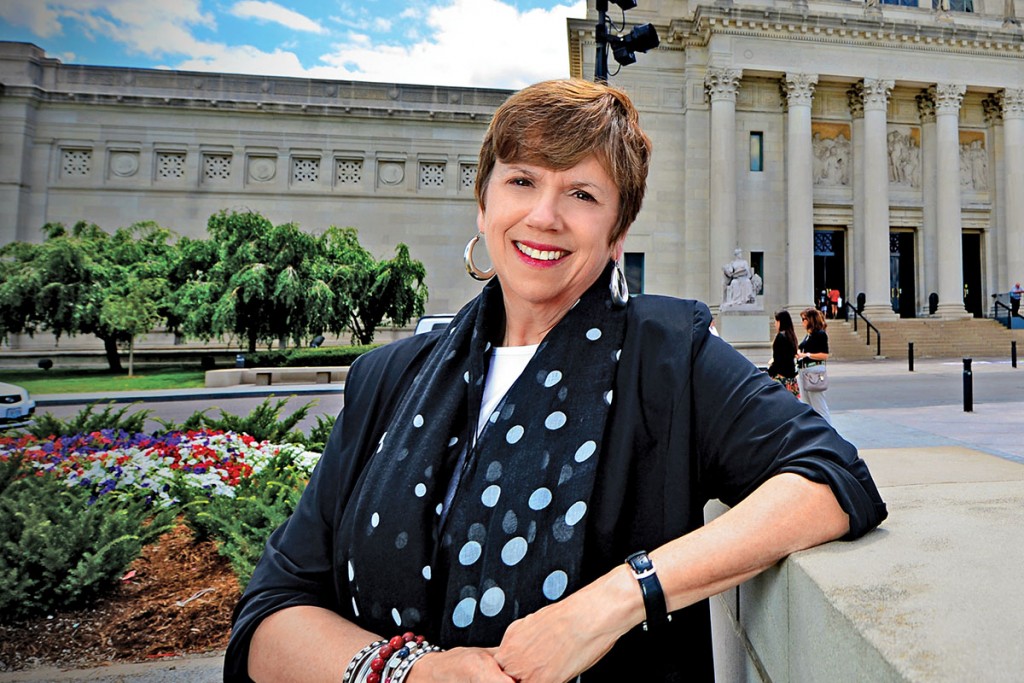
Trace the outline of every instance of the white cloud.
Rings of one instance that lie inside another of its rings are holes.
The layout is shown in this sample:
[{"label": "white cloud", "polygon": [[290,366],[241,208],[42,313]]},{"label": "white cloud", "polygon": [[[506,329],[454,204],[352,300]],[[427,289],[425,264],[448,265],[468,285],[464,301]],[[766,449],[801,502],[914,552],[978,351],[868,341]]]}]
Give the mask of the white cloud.
[{"label": "white cloud", "polygon": [[583,0],[570,5],[559,5],[550,10],[538,9],[522,12],[500,0],[454,0],[446,6],[430,8],[425,20],[430,37],[407,46],[338,44],[334,52],[320,58],[327,66],[308,69],[308,74],[316,77],[487,87],[519,88],[536,81],[568,75],[566,17],[585,17],[586,6]]},{"label": "white cloud", "polygon": [[291,29],[319,34],[324,34],[328,31],[317,22],[299,13],[284,7],[274,2],[259,0],[244,0],[232,6],[229,11],[234,16],[247,19],[252,18],[276,23]]},{"label": "white cloud", "polygon": [[15,26],[23,26],[29,28],[34,35],[45,38],[62,34],[62,27],[57,13],[45,4],[34,0],[9,0],[0,3],[0,18]]}]

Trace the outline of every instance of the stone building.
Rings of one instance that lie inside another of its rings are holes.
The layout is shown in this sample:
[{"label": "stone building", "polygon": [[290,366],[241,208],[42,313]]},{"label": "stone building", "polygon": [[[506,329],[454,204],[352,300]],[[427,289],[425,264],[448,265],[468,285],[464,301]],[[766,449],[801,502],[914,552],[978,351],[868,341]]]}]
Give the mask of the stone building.
[{"label": "stone building", "polygon": [[[939,0],[939,7],[838,0],[646,0],[625,15],[628,25],[651,21],[661,37],[661,46],[610,78],[632,94],[656,147],[647,200],[626,244],[630,289],[700,298],[717,308],[722,299],[722,267],[740,247],[764,285],[759,304],[765,310],[811,306],[820,290],[836,288],[850,301],[863,292],[866,315],[877,320],[930,315],[930,295],[937,295],[936,317],[989,316],[992,296],[1024,278],[1024,33],[1018,19],[1024,0]],[[108,229],[151,219],[184,235],[204,235],[206,218],[220,209],[253,209],[277,223],[293,221],[314,232],[332,225],[352,225],[371,252],[386,257],[400,240],[428,267],[429,312],[453,312],[480,288],[463,272],[462,249],[476,228],[473,192],[478,147],[490,115],[509,93],[503,90],[281,78],[62,64],[28,43],[0,43],[0,242],[41,239],[40,226],[49,221],[91,220]],[[571,75],[593,78],[596,12],[592,1],[587,19],[568,21]]]}]

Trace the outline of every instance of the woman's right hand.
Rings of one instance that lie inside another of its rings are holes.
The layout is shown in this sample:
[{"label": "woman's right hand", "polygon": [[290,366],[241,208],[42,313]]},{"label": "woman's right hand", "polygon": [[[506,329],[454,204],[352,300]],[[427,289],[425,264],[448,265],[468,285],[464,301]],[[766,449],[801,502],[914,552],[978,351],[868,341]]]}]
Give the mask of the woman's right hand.
[{"label": "woman's right hand", "polygon": [[410,670],[406,680],[411,683],[459,682],[476,683],[516,683],[514,679],[505,674],[494,658],[495,648],[475,648],[463,647],[445,651],[432,653],[419,659]]}]

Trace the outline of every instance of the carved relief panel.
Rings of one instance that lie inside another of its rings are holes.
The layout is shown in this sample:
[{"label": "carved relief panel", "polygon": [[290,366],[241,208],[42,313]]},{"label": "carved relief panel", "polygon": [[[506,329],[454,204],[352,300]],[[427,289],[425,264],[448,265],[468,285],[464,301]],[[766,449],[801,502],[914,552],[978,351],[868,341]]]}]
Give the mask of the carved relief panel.
[{"label": "carved relief panel", "polygon": [[968,192],[984,193],[988,191],[988,154],[985,142],[985,135],[984,131],[959,130],[960,154],[960,174],[961,190]]},{"label": "carved relief panel", "polygon": [[851,186],[852,172],[852,138],[850,125],[846,123],[812,122],[812,140],[813,162],[812,177],[815,186]]},{"label": "carved relief panel", "polygon": [[920,189],[922,180],[921,157],[921,132],[919,126],[889,125],[887,134],[888,166],[889,183],[900,189]]}]

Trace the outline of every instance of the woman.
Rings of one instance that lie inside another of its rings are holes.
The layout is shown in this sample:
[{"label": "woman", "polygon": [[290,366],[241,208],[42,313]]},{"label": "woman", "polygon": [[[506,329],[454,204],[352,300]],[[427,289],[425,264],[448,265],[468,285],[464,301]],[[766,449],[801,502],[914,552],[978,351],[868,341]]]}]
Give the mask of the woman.
[{"label": "woman", "polygon": [[[346,404],[294,516],[274,533],[238,607],[226,661],[225,680],[369,681],[408,675],[407,681],[567,681],[582,673],[582,681],[713,678],[707,598],[769,567],[790,552],[840,537],[855,538],[877,525],[887,514],[862,460],[830,427],[709,332],[711,315],[704,304],[650,295],[629,300],[617,258],[642,202],[651,147],[629,98],[611,87],[582,81],[553,81],[527,87],[498,108],[483,142],[477,180],[479,234],[466,246],[466,267],[478,278],[495,275],[444,331],[417,335],[365,354],[352,367],[346,383]],[[702,527],[704,502],[712,496],[735,507],[715,522]],[[494,270],[481,273],[472,259],[482,237]],[[686,657],[662,656],[683,641]]]},{"label": "woman", "polygon": [[809,405],[831,425],[830,413],[825,397],[825,389],[816,390],[813,385],[818,378],[824,376],[826,362],[829,356],[828,336],[825,330],[827,326],[825,319],[821,312],[813,308],[807,308],[801,314],[801,320],[806,331],[806,335],[799,345],[796,357],[800,369],[799,380],[800,400]]},{"label": "woman", "polygon": [[772,348],[773,352],[772,361],[768,369],[768,375],[788,389],[795,397],[800,398],[795,359],[797,352],[797,340],[791,316],[788,311],[783,309],[777,312],[774,317],[777,331]]}]

